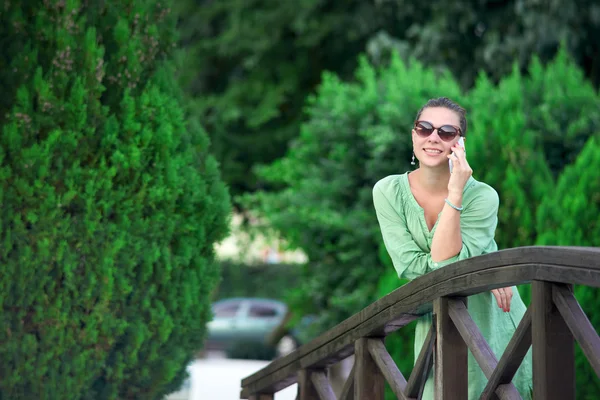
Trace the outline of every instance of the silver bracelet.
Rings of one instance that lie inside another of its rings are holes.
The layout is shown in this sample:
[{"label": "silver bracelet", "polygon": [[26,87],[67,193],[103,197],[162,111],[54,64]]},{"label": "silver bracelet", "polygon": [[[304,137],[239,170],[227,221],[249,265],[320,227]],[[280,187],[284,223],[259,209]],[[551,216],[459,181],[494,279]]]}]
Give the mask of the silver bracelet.
[{"label": "silver bracelet", "polygon": [[463,210],[463,207],[458,207],[451,203],[448,199],[447,197],[445,200],[446,203],[454,209],[460,212],[461,211]]}]

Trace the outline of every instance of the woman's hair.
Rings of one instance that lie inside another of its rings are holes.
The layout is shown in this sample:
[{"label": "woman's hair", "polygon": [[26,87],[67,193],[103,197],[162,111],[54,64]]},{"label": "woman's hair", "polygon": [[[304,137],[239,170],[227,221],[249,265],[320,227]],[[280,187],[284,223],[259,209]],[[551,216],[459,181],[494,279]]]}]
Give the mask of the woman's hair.
[{"label": "woman's hair", "polygon": [[460,124],[460,128],[462,132],[463,136],[466,136],[467,126],[466,114],[466,110],[459,105],[448,98],[444,97],[439,98],[431,99],[421,108],[417,114],[415,121],[418,121],[422,113],[426,108],[443,107],[455,112],[459,116]]}]

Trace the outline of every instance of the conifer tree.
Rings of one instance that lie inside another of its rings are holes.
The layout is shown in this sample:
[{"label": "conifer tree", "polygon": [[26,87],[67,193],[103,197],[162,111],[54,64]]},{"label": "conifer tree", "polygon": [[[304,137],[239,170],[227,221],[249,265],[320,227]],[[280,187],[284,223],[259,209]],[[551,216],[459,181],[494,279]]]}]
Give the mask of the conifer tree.
[{"label": "conifer tree", "polygon": [[[546,197],[540,206],[537,223],[540,235],[536,244],[543,245],[576,246],[585,246],[600,247],[600,139],[596,136],[592,136],[587,142],[573,165],[568,166],[559,178],[556,187],[551,195]],[[600,392],[600,382],[597,378],[596,374],[579,348],[577,348],[576,357],[576,383],[578,399],[592,399]],[[597,329],[600,325],[600,289],[584,286],[575,286],[575,295],[593,326]]]},{"label": "conifer tree", "polygon": [[41,2],[4,2],[0,10],[0,37],[4,54],[0,62],[0,86],[4,88],[0,110],[0,254],[2,269],[0,280],[0,359],[0,399],[159,399],[182,383],[187,362],[202,345],[204,326],[210,314],[209,296],[218,276],[212,244],[226,235],[229,200],[215,161],[208,151],[208,139],[197,123],[188,121],[174,78],[174,67],[170,59],[176,37],[168,1],[85,2],[48,0]]}]

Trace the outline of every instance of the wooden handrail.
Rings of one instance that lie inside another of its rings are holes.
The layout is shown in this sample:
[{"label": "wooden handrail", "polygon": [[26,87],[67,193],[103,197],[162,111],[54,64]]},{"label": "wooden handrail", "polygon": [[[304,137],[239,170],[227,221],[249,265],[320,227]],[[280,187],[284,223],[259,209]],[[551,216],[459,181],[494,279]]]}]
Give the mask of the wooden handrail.
[{"label": "wooden handrail", "polygon": [[[355,361],[360,366],[353,369],[352,381],[345,385],[344,392],[350,399],[362,384],[365,373],[374,374],[371,378],[383,384],[384,377],[393,380],[406,391],[397,398],[414,398],[416,384],[422,382],[411,376],[408,385],[397,369],[388,365],[388,355],[381,354],[381,347],[364,339],[382,338],[438,306],[441,320],[436,327],[436,345],[438,349],[446,348],[448,352],[459,351],[458,358],[465,354],[467,346],[455,324],[460,324],[464,335],[467,330],[478,329],[469,322],[468,307],[457,311],[453,298],[465,297],[497,288],[534,282],[532,305],[539,303],[541,307],[533,309],[531,325],[520,327],[500,361],[484,359],[487,343],[469,343],[480,355],[490,382],[485,392],[490,398],[494,393],[502,398],[513,398],[510,381],[528,348],[529,340],[523,336],[533,335],[534,376],[540,376],[535,382],[534,397],[548,399],[557,398],[552,391],[552,370],[540,364],[571,353],[568,342],[572,330],[578,340],[584,340],[585,353],[596,371],[600,364],[598,338],[573,297],[566,296],[563,286],[577,284],[600,288],[600,248],[532,246],[505,250],[460,261],[437,270],[410,282],[365,308],[290,354],[274,361],[264,368],[242,380],[241,398],[246,399],[259,394],[272,394],[298,382],[300,371],[320,371],[360,350],[362,359]],[[307,375],[301,384],[323,386],[323,374],[313,380]],[[553,350],[552,346],[557,344],[564,347],[567,353]],[[454,318],[461,321],[451,321],[449,307],[453,307]],[[436,386],[447,380],[440,376],[436,378]],[[560,391],[568,399],[571,388]],[[461,398],[456,394],[440,398]],[[553,335],[552,329],[560,331],[561,335]],[[364,366],[369,366],[375,371],[365,371]],[[368,398],[380,399],[376,393]],[[555,283],[564,284],[555,290]],[[447,347],[450,339],[454,347]],[[556,315],[563,317],[557,323]]]}]

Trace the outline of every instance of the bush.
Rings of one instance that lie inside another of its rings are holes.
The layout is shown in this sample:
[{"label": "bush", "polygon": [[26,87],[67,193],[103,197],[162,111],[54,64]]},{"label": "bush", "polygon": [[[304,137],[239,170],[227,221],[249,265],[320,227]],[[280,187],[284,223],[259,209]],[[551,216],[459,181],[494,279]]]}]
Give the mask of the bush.
[{"label": "bush", "polygon": [[276,356],[277,352],[275,347],[259,341],[243,341],[241,340],[234,343],[225,351],[228,358],[254,360],[264,360],[268,361],[273,360]]},{"label": "bush", "polygon": [[198,126],[186,122],[169,58],[173,42],[174,21],[168,11],[170,2],[136,1],[89,6],[78,1],[8,2],[0,10],[2,40],[23,45],[8,48],[0,62],[0,84],[11,99],[0,104],[0,176],[0,256],[3,268],[1,282],[0,385],[0,399],[158,399],[177,388],[183,382],[187,362],[202,344],[206,322],[210,315],[209,296],[217,281],[218,269],[214,262],[213,243],[226,235],[229,200],[214,160],[207,152],[208,139]]},{"label": "bush", "polygon": [[565,51],[561,50],[555,59],[544,68],[535,57],[531,63],[529,75],[524,76],[515,68],[510,76],[503,78],[496,87],[484,76],[480,76],[474,89],[466,96],[465,103],[469,112],[468,116],[471,126],[466,143],[469,159],[477,177],[495,188],[500,197],[499,223],[496,238],[500,249],[535,244],[538,236],[545,232],[539,230],[536,223],[542,202],[552,201],[553,186],[565,167],[573,163],[589,137],[600,129],[600,98],[583,74],[569,58]]},{"label": "bush", "polygon": [[[583,246],[600,246],[600,225],[597,220],[600,213],[600,137],[592,137],[587,142],[573,165],[568,166],[561,175],[558,181],[552,199],[542,203],[538,216],[538,229],[542,233],[538,239],[538,244],[542,245]],[[576,351],[576,367],[577,399],[595,399],[600,391],[600,381],[578,345]],[[586,286],[575,286],[575,295],[596,331],[600,325],[600,289]]]},{"label": "bush", "polygon": [[302,266],[294,264],[257,264],[251,265],[228,261],[220,261],[221,275],[221,280],[218,286],[215,296],[216,299],[221,299],[233,297],[261,297],[281,300],[285,299],[290,289],[295,287],[301,276]]}]

